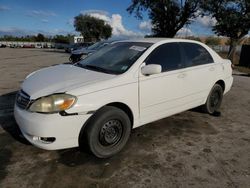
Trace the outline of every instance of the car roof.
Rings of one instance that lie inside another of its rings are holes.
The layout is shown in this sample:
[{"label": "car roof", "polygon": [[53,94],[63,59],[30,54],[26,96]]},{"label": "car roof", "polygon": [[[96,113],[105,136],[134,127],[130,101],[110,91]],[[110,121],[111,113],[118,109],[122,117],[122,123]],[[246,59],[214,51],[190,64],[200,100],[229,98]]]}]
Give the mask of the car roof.
[{"label": "car roof", "polygon": [[114,41],[117,42],[141,42],[152,43],[154,44],[160,42],[185,42],[196,43],[200,44],[200,42],[192,40],[185,39],[171,38],[142,38],[138,39],[134,39],[126,40]]}]

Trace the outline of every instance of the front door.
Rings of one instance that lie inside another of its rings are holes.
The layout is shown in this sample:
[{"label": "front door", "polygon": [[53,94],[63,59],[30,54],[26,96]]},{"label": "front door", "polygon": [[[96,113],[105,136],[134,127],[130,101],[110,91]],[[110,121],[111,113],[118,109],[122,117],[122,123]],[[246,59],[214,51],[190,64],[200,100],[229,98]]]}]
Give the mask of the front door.
[{"label": "front door", "polygon": [[162,67],[162,73],[148,76],[144,75],[140,75],[139,82],[139,90],[140,110],[140,114],[141,124],[143,124],[160,119],[178,112],[182,111],[183,105],[186,102],[182,99],[186,94],[182,90],[183,84],[184,84],[183,80],[185,77],[183,70],[184,66],[180,48],[178,43],[167,43],[160,46],[153,50],[151,54],[146,58],[145,63],[146,65],[151,64],[160,64]]}]

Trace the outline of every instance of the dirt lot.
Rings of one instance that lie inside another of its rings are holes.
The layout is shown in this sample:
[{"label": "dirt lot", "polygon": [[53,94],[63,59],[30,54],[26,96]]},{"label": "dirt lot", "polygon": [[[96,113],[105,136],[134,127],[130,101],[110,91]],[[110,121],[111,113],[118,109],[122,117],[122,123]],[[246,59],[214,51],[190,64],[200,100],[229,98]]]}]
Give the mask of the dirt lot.
[{"label": "dirt lot", "polygon": [[80,152],[78,148],[58,151],[45,151],[28,144],[20,135],[12,113],[13,100],[21,82],[27,74],[34,70],[54,64],[67,62],[68,54],[46,50],[24,49],[0,49],[0,187],[128,187],[200,187],[250,187],[250,77],[239,73],[234,74],[235,80],[231,92],[225,96],[222,107],[220,117],[211,116],[192,110],[144,126],[133,130],[129,142],[123,151],[111,159],[101,160],[85,153]]}]

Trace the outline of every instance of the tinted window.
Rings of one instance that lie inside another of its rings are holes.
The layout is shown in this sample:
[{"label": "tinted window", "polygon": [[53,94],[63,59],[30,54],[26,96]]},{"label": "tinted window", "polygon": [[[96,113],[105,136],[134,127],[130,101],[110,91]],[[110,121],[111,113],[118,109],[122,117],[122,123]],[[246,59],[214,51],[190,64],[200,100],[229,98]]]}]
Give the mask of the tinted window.
[{"label": "tinted window", "polygon": [[146,64],[160,64],[162,67],[162,71],[174,70],[183,67],[182,64],[180,49],[178,43],[166,43],[168,44],[164,44],[156,48],[149,56],[146,60]]},{"label": "tinted window", "polygon": [[213,60],[211,56],[207,50],[203,47],[201,45],[190,43],[180,43],[180,44],[184,50],[185,56],[186,56],[186,60],[185,62],[187,67],[201,65],[206,64],[213,63]]}]

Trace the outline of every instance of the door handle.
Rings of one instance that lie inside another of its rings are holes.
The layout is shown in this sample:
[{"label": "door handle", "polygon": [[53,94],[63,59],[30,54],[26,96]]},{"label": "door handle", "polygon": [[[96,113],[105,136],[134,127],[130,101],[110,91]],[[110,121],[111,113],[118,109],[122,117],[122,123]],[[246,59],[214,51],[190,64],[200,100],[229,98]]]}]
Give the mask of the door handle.
[{"label": "door handle", "polygon": [[178,78],[185,78],[186,76],[186,74],[184,73],[182,73],[178,75]]},{"label": "door handle", "polygon": [[214,71],[216,69],[214,67],[210,67],[209,70],[210,71]]}]

